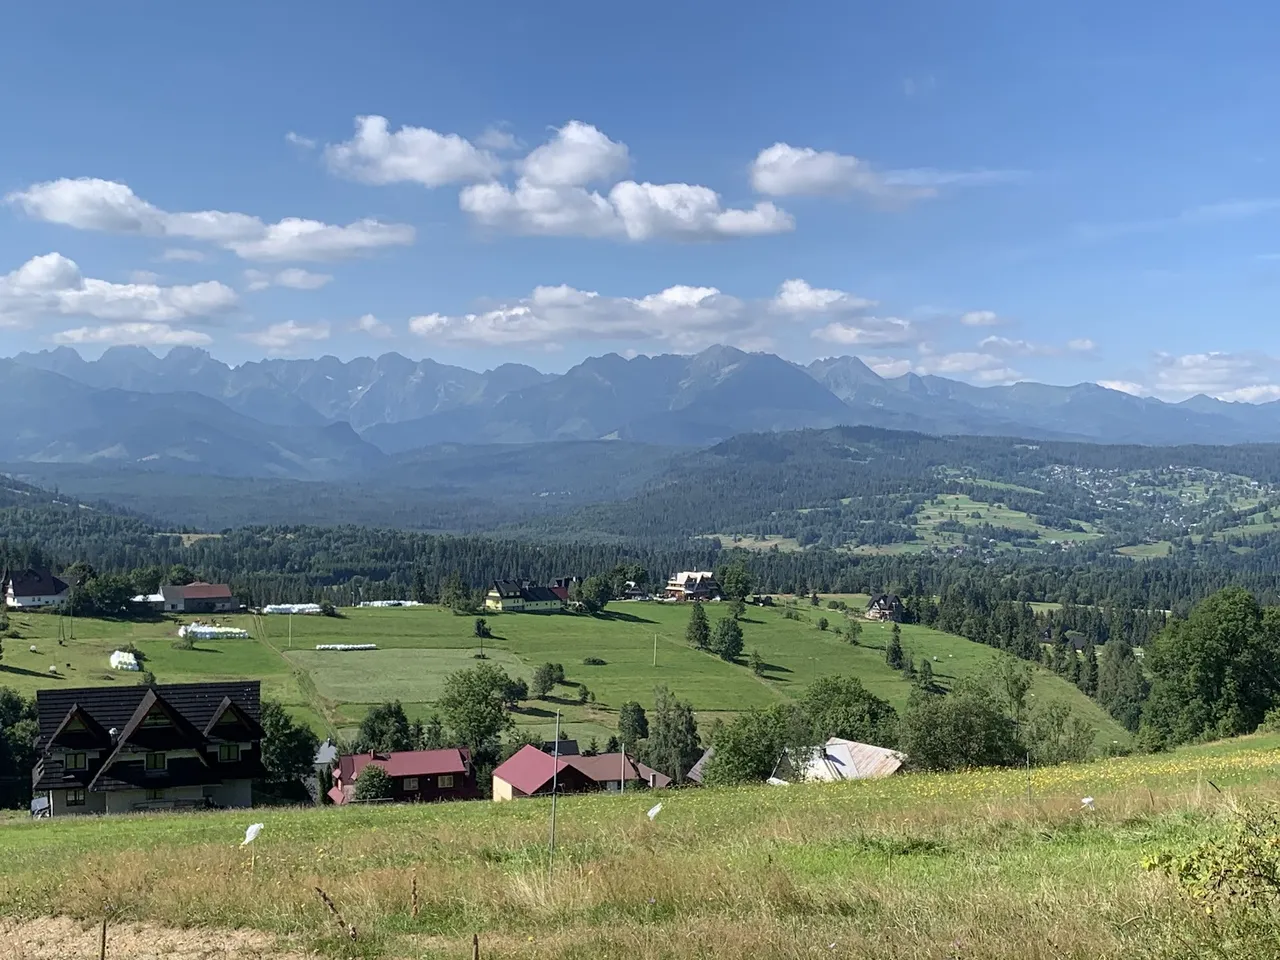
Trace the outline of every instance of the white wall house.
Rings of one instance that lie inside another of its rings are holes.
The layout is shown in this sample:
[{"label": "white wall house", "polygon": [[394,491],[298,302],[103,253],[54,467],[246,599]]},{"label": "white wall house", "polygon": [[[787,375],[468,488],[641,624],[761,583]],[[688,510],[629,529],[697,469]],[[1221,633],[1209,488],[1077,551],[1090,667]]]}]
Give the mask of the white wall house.
[{"label": "white wall house", "polygon": [[5,605],[11,609],[32,609],[59,605],[68,599],[70,592],[69,585],[53,575],[49,570],[33,570],[11,574],[5,581]]}]

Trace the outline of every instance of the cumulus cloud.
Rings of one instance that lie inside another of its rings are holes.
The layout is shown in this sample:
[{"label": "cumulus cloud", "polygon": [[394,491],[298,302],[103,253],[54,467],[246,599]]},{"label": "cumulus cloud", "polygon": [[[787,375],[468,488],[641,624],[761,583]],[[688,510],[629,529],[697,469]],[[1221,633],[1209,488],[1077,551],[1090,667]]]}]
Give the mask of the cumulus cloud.
[{"label": "cumulus cloud", "polygon": [[780,310],[795,312],[821,312],[843,310],[856,312],[876,306],[876,301],[857,297],[840,290],[815,288],[802,279],[790,279],[783,282],[774,300],[774,306]]},{"label": "cumulus cloud", "polygon": [[325,147],[325,159],[332,172],[367,183],[381,185],[403,182],[414,182],[430,187],[488,179],[497,175],[503,164],[496,156],[456,134],[442,134],[428,128],[404,125],[392,133],[385,117],[372,115],[355,118],[356,131],[351,140]]},{"label": "cumulus cloud", "polygon": [[859,193],[879,199],[902,201],[918,200],[936,196],[941,188],[951,186],[974,186],[1006,181],[1018,176],[1017,172],[984,170],[966,172],[937,170],[929,168],[881,171],[859,157],[778,142],[760,151],[751,166],[751,181],[757,192],[772,196],[833,196]]},{"label": "cumulus cloud", "polygon": [[[729,343],[749,349],[766,349],[774,345],[777,334],[800,320],[850,310],[848,305],[866,302],[838,290],[815,290],[802,280],[788,280],[771,299],[745,300],[725,293],[714,287],[678,285],[641,297],[612,297],[564,285],[537,287],[529,296],[478,312],[458,315],[428,314],[412,317],[409,326],[413,334],[437,343],[477,346],[522,345],[556,345],[568,340],[625,341],[657,342],[681,350],[697,350],[716,343]],[[779,302],[798,302],[809,306],[779,310]],[[825,300],[825,308],[814,305]]]},{"label": "cumulus cloud", "polygon": [[524,148],[524,143],[501,125],[487,127],[474,141],[478,147],[497,153],[517,151]]},{"label": "cumulus cloud", "polygon": [[920,340],[920,331],[916,324],[909,320],[896,317],[866,317],[855,321],[847,322],[835,321],[814,330],[811,335],[816,339],[844,346],[887,346],[908,344]]},{"label": "cumulus cloud", "polygon": [[243,338],[273,354],[288,353],[305,343],[323,341],[330,337],[330,327],[326,322],[308,325],[290,321],[272,325],[264,329],[244,334]]},{"label": "cumulus cloud", "polygon": [[393,336],[392,328],[386,323],[379,320],[372,314],[366,314],[358,318],[352,329],[357,332],[361,332],[379,339],[386,339]]},{"label": "cumulus cloud", "polygon": [[215,316],[233,309],[238,301],[235,291],[219,282],[211,281],[188,285],[162,286],[154,282],[115,283],[83,276],[75,262],[56,252],[33,258],[9,274],[0,277],[0,322],[17,325],[52,316],[83,317],[118,323],[144,323],[161,324]]},{"label": "cumulus cloud", "polygon": [[81,229],[203,241],[220,245],[245,259],[275,261],[331,260],[365,254],[385,247],[411,244],[415,234],[412,226],[363,219],[343,227],[300,218],[287,218],[271,225],[247,214],[217,211],[167,212],[140,198],[125,184],[93,178],[47,181],[8,195],[5,199],[33,218]]},{"label": "cumulus cloud", "polygon": [[1280,400],[1280,358],[1257,352],[1210,352],[1179,355],[1161,351],[1154,354],[1148,371],[1134,379],[1113,379],[1097,381],[1100,386],[1140,396],[1152,396],[1171,401],[1177,401],[1201,394],[1226,401],[1256,403]]},{"label": "cumulus cloud", "polygon": [[572,120],[517,164],[519,175],[513,186],[496,181],[469,185],[460,192],[460,208],[484,227],[526,234],[622,238],[638,241],[663,238],[690,240],[757,236],[794,230],[794,218],[768,201],[746,208],[725,208],[718,193],[708,187],[683,183],[658,184],[628,180],[617,181],[605,194],[591,188],[592,184],[613,182],[629,169],[629,149],[588,124]]},{"label": "cumulus cloud", "polygon": [[246,270],[244,274],[248,291],[258,291],[273,286],[302,290],[311,290],[321,288],[333,280],[332,275],[311,272],[300,268],[289,268],[273,274],[268,272],[257,270]]},{"label": "cumulus cloud", "polygon": [[964,312],[960,318],[960,323],[967,326],[983,327],[1000,325],[1005,321],[993,311],[985,310]]},{"label": "cumulus cloud", "polygon": [[53,337],[54,342],[65,345],[136,345],[152,347],[175,346],[209,346],[213,340],[208,334],[194,330],[175,328],[165,324],[137,322],[70,329],[56,333]]}]

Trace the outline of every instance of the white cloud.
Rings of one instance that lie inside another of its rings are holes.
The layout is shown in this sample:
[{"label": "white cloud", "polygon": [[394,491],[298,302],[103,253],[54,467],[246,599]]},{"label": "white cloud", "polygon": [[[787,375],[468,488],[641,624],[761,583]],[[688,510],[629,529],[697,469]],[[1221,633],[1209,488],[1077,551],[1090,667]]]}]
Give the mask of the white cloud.
[{"label": "white cloud", "polygon": [[134,284],[155,284],[160,278],[158,274],[154,272],[145,270],[133,270],[130,275],[130,282]]},{"label": "white cloud", "polygon": [[773,302],[778,310],[793,312],[860,311],[876,306],[876,301],[860,298],[839,290],[815,288],[802,279],[788,279],[782,284]]},{"label": "white cloud", "polygon": [[244,274],[248,291],[258,291],[273,286],[304,290],[319,289],[333,280],[331,275],[311,272],[300,268],[288,268],[274,274],[258,270],[246,270]]},{"label": "white cloud", "polygon": [[204,262],[208,257],[202,252],[197,250],[182,248],[168,248],[161,254],[160,259],[166,262]]},{"label": "white cloud", "polygon": [[[416,234],[411,226],[364,219],[343,227],[292,217],[270,225],[250,215],[217,211],[166,212],[139,198],[127,185],[94,178],[48,181],[8,195],[6,200],[34,218],[80,229],[199,240],[214,243],[250,260],[329,260],[365,254],[384,247],[411,244]],[[186,254],[176,259],[191,259]]]},{"label": "white cloud", "polygon": [[176,328],[158,323],[137,322],[71,329],[56,333],[53,337],[54,342],[67,345],[104,345],[179,346],[209,346],[213,339],[207,334],[197,331]]},{"label": "white cloud", "polygon": [[379,339],[388,339],[394,335],[392,328],[387,323],[380,321],[372,314],[366,314],[358,318],[352,329],[357,332],[362,332]]},{"label": "white cloud", "polygon": [[724,208],[720,196],[708,187],[683,183],[656,184],[623,179],[604,193],[588,188],[589,183],[608,183],[625,172],[630,162],[627,148],[588,124],[572,120],[518,164],[520,175],[512,187],[497,181],[466,186],[459,195],[460,208],[483,226],[524,234],[624,238],[637,241],[662,238],[690,240],[745,237],[787,232],[795,228],[792,216],[767,201],[748,208]]},{"label": "white cloud", "polygon": [[1013,171],[945,171],[928,168],[880,171],[859,157],[778,142],[760,151],[751,166],[752,185],[758,192],[773,196],[831,196],[859,193],[885,200],[906,201],[929,198],[937,195],[940,188],[950,186],[973,186],[1007,181],[1021,175]]},{"label": "white cloud", "polygon": [[1066,353],[1085,354],[1096,352],[1097,346],[1091,339],[1072,339],[1062,346],[992,335],[981,340],[978,344],[980,349],[994,353],[1005,355],[1050,357],[1062,355]]},{"label": "white cloud", "polygon": [[292,131],[288,131],[285,136],[286,142],[305,150],[309,150],[314,149],[317,145],[316,140],[301,135]]},{"label": "white cloud", "polygon": [[913,371],[911,360],[891,357],[865,356],[861,358],[873,372],[884,378],[897,378]]},{"label": "white cloud", "polygon": [[524,148],[524,143],[519,139],[500,125],[487,127],[475,140],[477,146],[496,153],[516,151]]},{"label": "white cloud", "polygon": [[391,133],[387,118],[374,115],[355,118],[356,133],[350,141],[326,146],[325,157],[330,169],[336,173],[367,183],[381,185],[403,182],[414,182],[430,187],[488,179],[500,173],[503,164],[497,157],[455,134],[442,134],[428,128],[407,126]]},{"label": "white cloud", "polygon": [[917,326],[910,320],[894,317],[866,317],[853,321],[844,322],[834,321],[811,332],[813,338],[844,346],[881,346],[902,345],[918,341],[921,335]]},{"label": "white cloud", "polygon": [[985,310],[964,312],[960,318],[960,323],[967,326],[976,326],[976,327],[1001,325],[1005,321],[993,311]]},{"label": "white cloud", "polygon": [[1270,383],[1250,386],[1224,392],[1219,394],[1219,398],[1228,401],[1259,403],[1280,400],[1280,384]]},{"label": "white cloud", "polygon": [[288,321],[270,326],[262,330],[244,334],[243,338],[274,354],[287,353],[304,343],[324,341],[330,337],[330,327],[326,322],[310,325],[300,324],[294,321]]},{"label": "white cloud", "polygon": [[77,264],[57,252],[33,258],[14,271],[0,278],[0,321],[12,325],[23,324],[45,316],[78,316],[119,323],[166,323],[214,316],[234,308],[238,301],[235,291],[219,282],[211,281],[188,285],[161,286],[153,282],[119,284],[83,276]]},{"label": "white cloud", "polygon": [[1104,388],[1140,397],[1148,396],[1150,391],[1142,385],[1132,381],[1122,380],[1100,380],[1096,383]]},{"label": "white cloud", "polygon": [[548,187],[584,186],[594,182],[611,182],[625,174],[629,166],[629,154],[626,146],[609,138],[592,125],[576,121],[571,121],[557,131],[553,138],[532,151],[519,165],[522,178],[535,186]]}]

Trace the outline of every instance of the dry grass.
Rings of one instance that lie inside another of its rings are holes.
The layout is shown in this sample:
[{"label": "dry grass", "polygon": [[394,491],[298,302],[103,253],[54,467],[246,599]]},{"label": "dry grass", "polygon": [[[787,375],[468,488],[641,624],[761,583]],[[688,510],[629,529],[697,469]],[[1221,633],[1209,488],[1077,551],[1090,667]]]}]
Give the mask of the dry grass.
[{"label": "dry grass", "polygon": [[[825,956],[893,958],[1169,958],[1198,955],[1258,958],[1276,955],[1266,939],[1206,928],[1164,878],[1141,870],[1144,854],[1190,844],[1218,826],[1234,798],[1275,796],[1280,762],[1271,740],[1255,739],[1236,746],[1033,772],[1030,802],[1023,773],[990,771],[951,776],[911,776],[873,783],[672,793],[653,824],[644,815],[652,796],[570,798],[560,805],[557,863],[547,872],[545,803],[254,812],[266,825],[253,862],[237,845],[247,814],[165,815],[0,826],[0,913],[22,937],[55,913],[91,923],[109,898],[121,924],[144,924],[175,938],[174,955],[209,956],[228,929],[246,937],[237,956],[465,957],[477,931],[487,956],[537,958],[791,958]],[[326,890],[360,935],[353,947],[313,891]],[[1096,799],[1096,810],[1081,809],[1084,784]],[[412,909],[411,886],[417,878],[418,912]]]}]

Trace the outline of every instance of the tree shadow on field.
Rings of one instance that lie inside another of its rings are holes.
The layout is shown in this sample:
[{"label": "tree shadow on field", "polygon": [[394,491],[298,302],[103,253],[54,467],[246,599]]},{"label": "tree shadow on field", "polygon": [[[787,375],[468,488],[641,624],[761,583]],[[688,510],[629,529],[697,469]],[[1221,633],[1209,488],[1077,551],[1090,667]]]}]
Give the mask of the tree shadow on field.
[{"label": "tree shadow on field", "polygon": [[641,617],[634,614],[605,610],[596,615],[596,619],[609,620],[632,623],[656,624],[658,621]]},{"label": "tree shadow on field", "polygon": [[193,646],[186,652],[209,653],[220,654],[224,651],[220,649],[211,647],[203,647]]},{"label": "tree shadow on field", "polygon": [[518,714],[524,716],[542,719],[554,719],[557,714],[553,711],[542,708],[527,706],[518,706],[511,709],[511,713]]},{"label": "tree shadow on field", "polygon": [[787,674],[793,674],[793,670],[779,664],[765,663],[761,665],[764,672]]},{"label": "tree shadow on field", "polygon": [[47,673],[9,665],[0,664],[0,675],[7,673],[46,679],[67,679],[62,673]]}]

